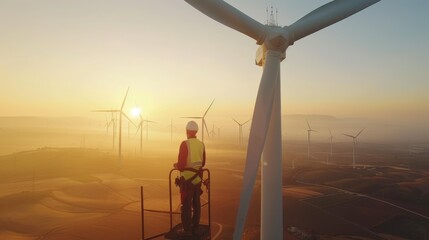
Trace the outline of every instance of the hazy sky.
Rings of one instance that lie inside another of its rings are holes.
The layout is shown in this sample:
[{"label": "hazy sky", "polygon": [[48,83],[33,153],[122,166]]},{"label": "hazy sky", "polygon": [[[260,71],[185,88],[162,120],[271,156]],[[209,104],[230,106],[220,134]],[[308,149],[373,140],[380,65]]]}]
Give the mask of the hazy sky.
[{"label": "hazy sky", "polygon": [[[222,25],[203,15],[183,1],[173,0],[126,0],[122,1],[96,0],[0,0],[0,76],[1,86],[0,103],[1,115],[74,116],[93,116],[92,109],[118,108],[129,85],[130,91],[126,109],[137,105],[143,108],[143,114],[158,120],[177,116],[202,114],[212,99],[217,98],[210,115],[225,117],[237,116],[243,121],[251,115],[262,71],[254,62],[257,46],[254,40]],[[414,121],[429,121],[429,0],[383,0],[366,10],[297,42],[287,50],[287,58],[282,63],[282,114],[325,114],[340,117],[357,117]],[[266,23],[266,6],[277,6],[279,25],[289,25],[327,1],[291,0],[228,0],[229,3],[260,22]]]}]

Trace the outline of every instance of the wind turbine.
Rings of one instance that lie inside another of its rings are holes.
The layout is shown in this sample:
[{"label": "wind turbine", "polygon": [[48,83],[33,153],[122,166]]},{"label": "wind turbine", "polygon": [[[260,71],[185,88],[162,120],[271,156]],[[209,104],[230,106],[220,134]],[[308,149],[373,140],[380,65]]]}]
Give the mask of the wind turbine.
[{"label": "wind turbine", "polygon": [[119,113],[119,138],[118,149],[119,147],[118,156],[118,160],[120,164],[121,162],[121,158],[122,158],[121,154],[122,150],[122,116],[124,116],[126,118],[135,126],[135,125],[133,122],[126,114],[123,110],[124,105],[128,95],[129,87],[128,88],[124,98],[121,106],[120,109],[110,110],[94,110],[91,112],[102,112]]},{"label": "wind turbine", "polygon": [[148,139],[148,124],[149,122],[156,123],[153,121],[143,119],[142,115],[140,114],[139,113],[140,121],[137,125],[137,131],[136,129],[137,133],[140,129],[140,153],[142,153],[142,149],[143,133],[143,124],[145,123],[147,124],[146,129],[146,139]]},{"label": "wind turbine", "polygon": [[108,135],[109,127],[111,123],[111,121],[108,121],[107,116],[105,116],[106,125],[105,123],[106,131],[106,135]]},{"label": "wind turbine", "polygon": [[201,129],[202,137],[202,142],[204,142],[204,128],[206,131],[208,136],[210,137],[210,135],[208,131],[208,128],[205,121],[205,117],[215,100],[216,99],[213,99],[210,105],[207,109],[202,117],[181,117],[183,118],[200,119],[202,120],[202,127],[201,125],[202,131]]},{"label": "wind turbine", "polygon": [[347,134],[342,134],[344,135],[352,138],[353,144],[353,168],[355,168],[355,154],[356,150],[355,149],[357,142],[357,137],[362,133],[365,128],[364,128],[355,136]]},{"label": "wind turbine", "polygon": [[116,127],[116,117],[115,119],[114,114],[112,111],[111,115],[111,119],[108,123],[108,128],[111,124],[112,126],[112,149],[113,151],[115,147],[115,143]]},{"label": "wind turbine", "polygon": [[283,239],[282,176],[281,122],[280,69],[280,63],[285,57],[286,49],[295,42],[313,33],[352,15],[379,1],[380,0],[339,0],[333,1],[311,12],[291,25],[283,27],[261,24],[238,10],[222,0],[184,0],[189,4],[211,18],[254,39],[261,46],[258,50],[256,61],[257,65],[263,66],[263,72],[256,100],[252,121],[243,180],[243,185],[240,197],[240,203],[236,220],[234,239],[241,239],[249,205],[258,171],[260,159],[263,151],[261,191],[261,239],[265,240],[272,239]]},{"label": "wind turbine", "polygon": [[310,160],[310,146],[311,132],[318,132],[315,130],[313,130],[309,124],[308,120],[306,120],[308,127],[307,131],[308,135],[307,138],[308,136],[308,149],[307,160]]},{"label": "wind turbine", "polygon": [[148,140],[148,135],[149,123],[155,123],[157,122],[153,121],[147,119],[142,121],[145,123],[146,123],[146,140]]},{"label": "wind turbine", "polygon": [[216,127],[217,129],[217,135],[219,139],[220,137],[221,133],[220,135],[220,129],[223,127]]},{"label": "wind turbine", "polygon": [[142,153],[142,147],[143,129],[142,125],[144,120],[143,119],[142,115],[140,114],[139,113],[140,121],[137,126],[137,133],[140,129],[140,153]]},{"label": "wind turbine", "polygon": [[233,121],[234,121],[238,124],[239,128],[239,145],[242,145],[243,140],[243,136],[242,127],[244,125],[248,122],[250,121],[250,119],[245,122],[241,123],[240,123],[236,120],[233,118],[232,117]]},{"label": "wind turbine", "polygon": [[213,144],[214,143],[214,139],[217,134],[215,132],[215,126],[213,122],[212,129],[209,133],[211,134],[211,138]]},{"label": "wind turbine", "polygon": [[173,118],[171,118],[171,122],[170,123],[167,127],[170,127],[170,131],[171,143],[173,142],[173,129],[175,128],[173,124]]}]

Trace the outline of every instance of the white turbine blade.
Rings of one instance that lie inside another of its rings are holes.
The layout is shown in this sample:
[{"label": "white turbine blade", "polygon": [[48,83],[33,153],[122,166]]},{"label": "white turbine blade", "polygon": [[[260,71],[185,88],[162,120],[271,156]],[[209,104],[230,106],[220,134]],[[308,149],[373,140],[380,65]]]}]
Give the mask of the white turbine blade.
[{"label": "white turbine blade", "polygon": [[180,118],[184,118],[197,119],[201,119],[204,117],[182,117]]},{"label": "white turbine blade", "polygon": [[236,120],[233,118],[232,118],[239,126],[241,124]]},{"label": "white turbine blade", "polygon": [[307,124],[310,131],[312,131],[312,130],[307,119],[306,120]]},{"label": "white turbine blade", "polygon": [[157,123],[157,122],[149,120],[144,120],[144,122],[153,123]]},{"label": "white turbine blade", "polygon": [[210,105],[205,112],[203,116],[204,118],[213,104],[215,100],[216,99],[213,99]]},{"label": "white turbine blade", "polygon": [[254,39],[259,43],[263,43],[265,32],[265,26],[251,18],[232,6],[225,2],[221,0],[184,0],[189,4],[204,14],[217,21],[248,36]]},{"label": "white turbine blade", "polygon": [[245,168],[243,178],[243,184],[240,196],[240,202],[235,225],[234,238],[232,239],[238,240],[242,238],[242,234],[253,190],[254,184],[256,179],[262,152],[263,151],[271,116],[273,104],[275,89],[277,87],[275,83],[279,73],[281,54],[278,52],[268,51],[266,55],[266,61],[261,81],[259,88],[254,110],[253,115],[250,134],[248,144]]},{"label": "white turbine blade", "polygon": [[122,111],[121,112],[121,113],[124,117],[128,119],[128,121],[129,121],[136,127],[135,123]]},{"label": "white turbine blade", "polygon": [[332,129],[328,129],[330,133],[330,136],[333,137],[331,130]]},{"label": "white turbine blade", "polygon": [[129,86],[127,90],[127,91],[122,104],[120,110],[122,111],[123,108],[128,94],[129,88]]},{"label": "white turbine blade", "polygon": [[142,126],[142,122],[141,121],[138,125],[136,132],[136,135],[137,133],[141,127]]},{"label": "white turbine blade", "polygon": [[363,132],[365,128],[364,128],[355,136],[357,137]]},{"label": "white turbine blade", "polygon": [[354,136],[346,134],[342,134],[344,135],[352,138],[356,138]]},{"label": "white turbine blade", "polygon": [[210,135],[208,131],[208,128],[206,124],[205,120],[203,120],[204,126],[205,129],[208,137],[210,137]]},{"label": "white turbine blade", "polygon": [[114,120],[112,118],[108,123],[108,127],[110,127],[110,125],[114,124]]},{"label": "white turbine blade", "polygon": [[316,9],[294,23],[288,27],[292,30],[294,37],[293,41],[296,41],[326,27],[331,25],[348,17],[376,3],[381,0],[335,0],[324,5]]},{"label": "white turbine blade", "polygon": [[244,125],[250,121],[252,119],[250,119],[248,120],[241,125]]}]

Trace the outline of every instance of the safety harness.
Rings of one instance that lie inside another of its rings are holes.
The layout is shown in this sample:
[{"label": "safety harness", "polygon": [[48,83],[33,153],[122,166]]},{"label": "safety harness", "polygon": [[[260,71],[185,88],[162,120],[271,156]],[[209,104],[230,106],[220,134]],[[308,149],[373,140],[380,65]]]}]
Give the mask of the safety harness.
[{"label": "safety harness", "polygon": [[[175,184],[178,188],[182,184],[192,184],[192,181],[203,172],[203,168],[202,167],[198,168],[200,169],[188,168],[183,169],[186,170],[191,171],[195,173],[190,179],[186,180],[182,177],[177,176],[175,180]],[[209,179],[201,179],[202,184],[206,187],[206,192],[208,192],[210,188],[210,183]],[[181,181],[182,178],[185,181]]]},{"label": "safety harness", "polygon": [[190,178],[185,181],[187,181],[191,182],[202,173],[202,167],[198,168],[200,169],[190,168],[184,168],[184,171],[189,171],[194,172],[194,175]]}]

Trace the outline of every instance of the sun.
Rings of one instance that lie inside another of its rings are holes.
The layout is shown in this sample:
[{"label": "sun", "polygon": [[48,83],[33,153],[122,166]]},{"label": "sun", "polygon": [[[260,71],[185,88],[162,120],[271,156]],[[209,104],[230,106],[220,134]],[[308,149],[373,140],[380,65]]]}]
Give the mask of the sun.
[{"label": "sun", "polygon": [[135,117],[138,117],[141,113],[141,109],[137,107],[135,107],[131,110],[131,114]]}]

